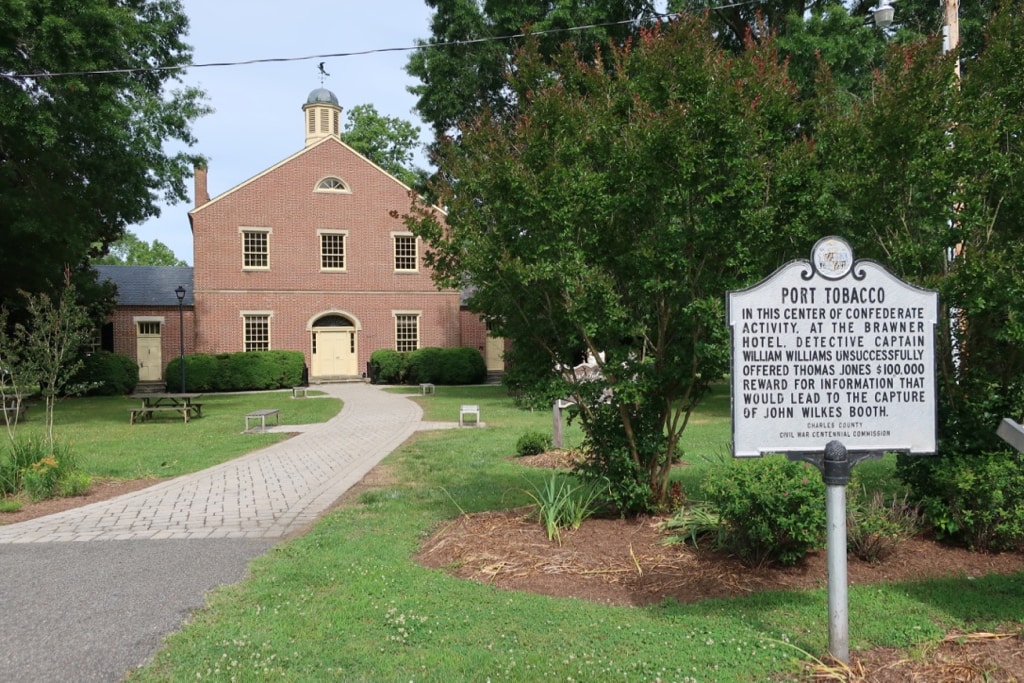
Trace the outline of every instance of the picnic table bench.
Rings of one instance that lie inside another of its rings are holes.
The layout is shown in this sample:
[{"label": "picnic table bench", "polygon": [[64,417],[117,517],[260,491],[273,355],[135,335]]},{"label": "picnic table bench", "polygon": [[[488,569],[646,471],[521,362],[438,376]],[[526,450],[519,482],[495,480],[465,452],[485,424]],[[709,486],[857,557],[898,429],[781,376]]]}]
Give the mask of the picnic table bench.
[{"label": "picnic table bench", "polygon": [[266,431],[266,417],[275,416],[275,424],[279,424],[279,409],[271,408],[252,411],[245,415],[245,431],[250,432],[250,420],[254,420],[259,419],[261,424],[261,431]]},{"label": "picnic table bench", "polygon": [[160,393],[158,394],[141,394],[132,396],[141,400],[141,407],[129,408],[129,416],[130,424],[134,425],[136,421],[142,421],[153,418],[156,414],[167,413],[180,414],[186,424],[192,418],[202,418],[202,404],[194,401],[202,395],[197,393],[187,394],[178,394]]},{"label": "picnic table bench", "polygon": [[2,410],[6,419],[13,423],[17,423],[24,414],[28,406],[23,402],[18,402],[9,398],[2,403]]}]

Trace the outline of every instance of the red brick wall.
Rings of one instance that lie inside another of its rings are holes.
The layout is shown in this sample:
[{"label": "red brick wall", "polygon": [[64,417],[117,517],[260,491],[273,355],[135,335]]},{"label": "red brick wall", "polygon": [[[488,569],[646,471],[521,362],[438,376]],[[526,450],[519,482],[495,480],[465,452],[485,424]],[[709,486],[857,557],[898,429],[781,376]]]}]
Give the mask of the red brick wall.
[{"label": "red brick wall", "polygon": [[[420,346],[454,346],[462,344],[465,319],[459,312],[459,293],[454,290],[437,291],[423,262],[424,244],[418,244],[419,272],[395,272],[393,233],[408,231],[401,219],[392,217],[390,212],[407,213],[411,202],[405,187],[333,138],[307,149],[193,211],[195,312],[198,323],[195,344],[198,353],[243,351],[243,311],[271,311],[270,348],[303,351],[310,364],[310,324],[321,315],[341,313],[358,325],[358,367],[363,368],[376,349],[396,347],[393,311],[420,311]],[[241,227],[269,229],[269,270],[243,270]],[[346,230],[346,272],[322,272],[320,268],[320,230]],[[339,177],[352,189],[350,194],[313,192],[319,181],[327,176]],[[469,345],[483,345],[474,335]]]},{"label": "red brick wall", "polygon": [[183,319],[185,329],[184,342],[186,354],[195,353],[195,342],[193,338],[194,322],[194,314],[190,307],[185,307],[179,316],[179,311],[176,307],[119,307],[109,319],[113,326],[113,352],[126,355],[137,361],[137,318],[143,318],[148,320],[161,319],[161,356],[162,366],[161,377],[165,376],[167,362],[179,356],[181,344],[179,317]]}]

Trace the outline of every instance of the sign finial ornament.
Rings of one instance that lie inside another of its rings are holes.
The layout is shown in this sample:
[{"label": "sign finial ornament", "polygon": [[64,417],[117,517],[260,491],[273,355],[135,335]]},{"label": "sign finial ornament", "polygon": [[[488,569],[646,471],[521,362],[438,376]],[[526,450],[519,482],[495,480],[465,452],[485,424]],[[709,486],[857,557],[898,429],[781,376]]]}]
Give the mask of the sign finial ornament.
[{"label": "sign finial ornament", "polygon": [[821,239],[815,244],[812,250],[812,264],[818,274],[827,279],[832,280],[840,279],[848,274],[853,265],[853,254],[851,246],[840,237],[830,236]]}]

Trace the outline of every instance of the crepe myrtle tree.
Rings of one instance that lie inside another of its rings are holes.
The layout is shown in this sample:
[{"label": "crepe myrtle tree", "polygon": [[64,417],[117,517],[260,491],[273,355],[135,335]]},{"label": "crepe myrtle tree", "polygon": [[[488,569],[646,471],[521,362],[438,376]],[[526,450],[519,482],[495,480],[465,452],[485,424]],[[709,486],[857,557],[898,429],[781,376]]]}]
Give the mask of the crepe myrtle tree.
[{"label": "crepe myrtle tree", "polygon": [[[811,147],[800,135],[795,90],[768,40],[733,56],[716,45],[704,18],[682,17],[674,23],[644,31],[627,46],[608,45],[606,58],[589,63],[568,48],[548,62],[531,40],[521,51],[506,86],[519,102],[515,116],[495,117],[486,112],[440,145],[433,190],[447,212],[444,221],[420,199],[406,222],[428,245],[426,258],[440,286],[473,286],[469,306],[488,320],[494,333],[512,341],[508,358],[519,389],[539,399],[575,395],[590,457],[581,474],[610,484],[611,500],[624,515],[658,508],[667,498],[670,468],[679,455],[679,443],[692,411],[708,388],[729,369],[724,292],[751,283],[782,263],[777,256],[809,241],[793,226],[808,185],[802,175]],[[600,366],[600,377],[578,377],[565,371],[589,353]]]}]

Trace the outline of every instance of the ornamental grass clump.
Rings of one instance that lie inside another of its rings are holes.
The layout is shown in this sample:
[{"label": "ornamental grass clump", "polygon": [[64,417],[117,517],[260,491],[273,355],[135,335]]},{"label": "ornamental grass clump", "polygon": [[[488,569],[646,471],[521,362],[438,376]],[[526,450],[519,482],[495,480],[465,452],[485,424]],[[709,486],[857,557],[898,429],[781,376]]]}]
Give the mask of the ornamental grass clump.
[{"label": "ornamental grass clump", "polygon": [[65,444],[55,443],[51,449],[42,437],[13,441],[7,457],[0,465],[0,493],[11,494],[23,491],[35,502],[57,496],[85,494],[91,482],[91,478],[81,470],[71,448]]},{"label": "ornamental grass clump", "polygon": [[819,473],[808,464],[788,461],[776,455],[752,460],[737,460],[730,463],[724,472],[711,474],[701,487],[704,498],[718,514],[722,523],[722,547],[737,554],[750,567],[776,563],[785,566],[797,564],[811,550],[822,546],[826,530],[825,487]]},{"label": "ornamental grass clump", "polygon": [[593,485],[583,484],[573,484],[570,477],[563,475],[554,475],[547,478],[542,485],[534,485],[532,489],[524,492],[535,502],[537,520],[544,526],[548,539],[561,543],[560,533],[562,529],[578,529],[584,521],[595,513],[600,506],[601,490]]}]

